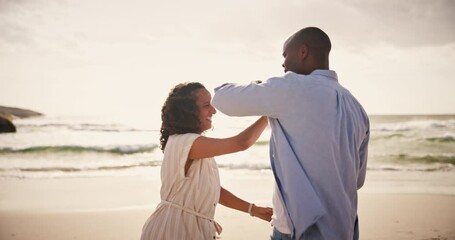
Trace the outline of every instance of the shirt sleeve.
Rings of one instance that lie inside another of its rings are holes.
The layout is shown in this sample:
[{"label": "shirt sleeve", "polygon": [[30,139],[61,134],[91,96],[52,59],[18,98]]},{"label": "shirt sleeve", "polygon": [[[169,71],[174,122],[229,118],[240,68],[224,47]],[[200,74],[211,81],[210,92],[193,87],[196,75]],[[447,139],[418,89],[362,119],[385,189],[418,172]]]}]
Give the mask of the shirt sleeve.
[{"label": "shirt sleeve", "polygon": [[368,133],[367,131],[366,136],[361,145],[359,150],[360,162],[360,166],[358,175],[357,180],[357,189],[360,189],[363,185],[365,181],[366,175],[367,166],[368,148],[370,132],[368,129]]},{"label": "shirt sleeve", "polygon": [[215,107],[226,115],[233,116],[259,116],[278,117],[285,105],[286,98],[286,94],[289,93],[287,84],[284,84],[284,78],[278,77],[269,79],[265,82],[260,84],[254,83],[245,85],[229,84],[225,84],[215,89],[215,93],[212,102]]}]

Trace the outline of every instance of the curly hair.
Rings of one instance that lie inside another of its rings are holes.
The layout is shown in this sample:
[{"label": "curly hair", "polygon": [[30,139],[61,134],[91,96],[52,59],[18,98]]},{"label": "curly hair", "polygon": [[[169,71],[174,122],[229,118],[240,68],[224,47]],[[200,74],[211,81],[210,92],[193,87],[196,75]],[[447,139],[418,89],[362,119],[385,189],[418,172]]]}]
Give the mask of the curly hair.
[{"label": "curly hair", "polygon": [[196,92],[201,89],[205,89],[203,84],[196,82],[191,82],[187,83],[182,83],[175,86],[170,92],[161,110],[161,117],[162,123],[160,131],[161,134],[160,139],[160,148],[163,152],[169,137],[174,134],[195,133],[200,133],[201,129],[199,117],[199,109],[196,103],[197,99]]}]

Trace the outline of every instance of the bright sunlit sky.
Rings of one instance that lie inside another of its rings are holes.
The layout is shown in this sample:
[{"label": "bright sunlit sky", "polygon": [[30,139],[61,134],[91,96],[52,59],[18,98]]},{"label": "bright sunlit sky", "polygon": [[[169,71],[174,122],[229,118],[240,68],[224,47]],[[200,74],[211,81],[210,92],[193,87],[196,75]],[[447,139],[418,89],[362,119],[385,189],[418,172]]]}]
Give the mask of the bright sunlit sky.
[{"label": "bright sunlit sky", "polygon": [[32,109],[50,115],[113,115],[118,114],[136,117],[158,116],[162,104],[171,87],[178,83],[188,81],[201,81],[213,92],[213,88],[225,82],[245,83],[282,75],[282,44],[292,34],[305,26],[317,26],[324,30],[332,40],[330,67],[338,73],[340,83],[349,89],[361,102],[369,114],[440,114],[455,113],[455,80],[451,73],[455,66],[455,0],[372,0],[368,1],[300,0],[256,0],[206,1],[108,0],[0,0],[0,105]]}]

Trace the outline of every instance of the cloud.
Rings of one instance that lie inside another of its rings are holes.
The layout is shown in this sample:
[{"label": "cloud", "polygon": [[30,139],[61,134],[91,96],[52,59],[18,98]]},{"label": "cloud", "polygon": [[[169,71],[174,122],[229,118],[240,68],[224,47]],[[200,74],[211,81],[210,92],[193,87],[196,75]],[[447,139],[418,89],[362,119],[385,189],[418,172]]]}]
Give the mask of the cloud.
[{"label": "cloud", "polygon": [[372,47],[388,45],[398,48],[413,48],[444,45],[455,43],[455,1],[449,0],[402,0],[398,1],[390,0],[373,0],[369,1],[353,0],[341,0],[337,1],[327,0],[283,1],[271,0],[264,4],[248,1],[232,1],[221,3],[216,6],[210,5],[201,14],[198,18],[191,18],[181,26],[192,33],[199,32],[201,41],[211,42],[222,46],[258,56],[266,60],[274,57],[281,51],[281,47],[286,38],[303,27],[316,26],[321,28],[328,33],[334,44],[334,48],[346,48],[352,51],[361,53]]},{"label": "cloud", "polygon": [[41,43],[42,38],[50,38],[46,36],[47,26],[50,22],[57,22],[53,15],[56,11],[67,5],[68,2],[56,0],[0,0],[0,51],[5,53],[6,52],[25,51],[38,50],[41,54],[43,50]]},{"label": "cloud", "polygon": [[[344,4],[351,14],[355,21],[350,22],[351,26],[345,28],[341,27],[340,29],[350,29],[345,33],[348,35],[352,34],[352,38],[357,37],[366,43],[382,42],[400,47],[414,47],[432,45],[443,45],[455,42],[455,1],[449,0],[402,0],[398,1],[388,0],[380,0],[364,1],[357,0],[353,1],[345,1]],[[350,17],[345,15],[344,17]]]},{"label": "cloud", "polygon": [[267,5],[252,5],[224,7],[220,14],[222,20],[214,21],[212,28],[217,28],[220,36],[223,30],[228,30],[224,33],[232,33],[236,36],[228,36],[228,39],[236,38],[256,44],[265,41],[275,41],[279,38],[283,41],[292,33],[306,26],[317,26],[328,32],[331,37],[346,46],[361,48],[376,44],[389,44],[398,47],[413,47],[449,44],[455,42],[455,0],[402,0],[398,1],[392,0],[373,0],[369,1],[355,0],[342,0],[338,1],[324,0],[307,0],[305,1],[269,1]]},{"label": "cloud", "polygon": [[32,43],[33,42],[30,37],[29,39],[30,31],[25,27],[20,25],[16,25],[12,23],[2,20],[0,20],[0,29],[2,29],[1,33],[0,34],[0,46],[11,43],[12,44],[16,44],[27,45]]},{"label": "cloud", "polygon": [[19,10],[22,10],[20,6],[26,1],[16,1],[0,0],[0,46],[1,50],[9,44],[15,44],[26,45],[32,42],[29,36],[30,34],[30,29],[24,24],[18,23],[17,18],[24,14]]}]

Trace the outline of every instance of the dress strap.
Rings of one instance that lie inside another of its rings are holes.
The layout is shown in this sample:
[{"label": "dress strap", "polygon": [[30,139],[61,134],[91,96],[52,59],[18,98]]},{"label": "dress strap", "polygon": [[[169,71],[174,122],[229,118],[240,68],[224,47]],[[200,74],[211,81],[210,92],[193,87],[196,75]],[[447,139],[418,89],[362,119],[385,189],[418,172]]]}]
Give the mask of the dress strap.
[{"label": "dress strap", "polygon": [[163,200],[162,200],[160,204],[158,205],[165,205],[182,210],[183,211],[201,218],[213,221],[217,234],[220,235],[223,229],[222,228],[220,224],[215,221],[212,217],[209,217],[193,210],[180,205],[175,203]]}]

